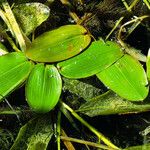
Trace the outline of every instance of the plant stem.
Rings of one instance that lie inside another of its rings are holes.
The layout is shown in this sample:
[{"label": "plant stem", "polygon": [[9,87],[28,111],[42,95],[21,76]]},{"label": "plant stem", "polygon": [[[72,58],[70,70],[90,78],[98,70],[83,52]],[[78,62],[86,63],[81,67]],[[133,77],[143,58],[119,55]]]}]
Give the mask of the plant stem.
[{"label": "plant stem", "polygon": [[[80,19],[75,12],[70,11],[70,9],[69,10],[69,14],[78,25],[81,21]],[[60,0],[62,4],[66,5],[66,7],[67,5],[69,9],[71,6],[71,3],[67,0]]]},{"label": "plant stem", "polygon": [[15,114],[18,120],[20,125],[22,126],[22,124],[19,116],[16,112],[15,110],[7,100],[8,99],[4,98],[5,100],[5,101],[12,111],[14,111]]},{"label": "plant stem", "polygon": [[57,117],[57,129],[56,127],[57,135],[57,150],[61,150],[60,142],[60,138],[61,126],[61,111],[59,111]]},{"label": "plant stem", "polygon": [[[127,11],[131,12],[133,7],[134,7],[139,0],[134,0],[129,7],[125,0],[121,0],[126,8],[127,10]],[[116,23],[112,30],[110,31],[105,40],[107,40],[117,27],[124,18],[125,17],[120,17],[120,18]],[[148,0],[146,0],[146,1],[147,1]],[[138,27],[138,24],[137,25]],[[133,28],[133,30],[134,30],[134,29]],[[131,30],[131,32],[132,32],[132,31]]]},{"label": "plant stem", "polygon": [[148,8],[149,10],[150,8],[150,2],[146,0],[143,0],[143,1],[146,5]]},{"label": "plant stem", "polygon": [[68,120],[73,127],[79,132],[81,131],[79,129],[75,123],[75,122],[72,117],[68,110],[66,109],[63,108],[65,107],[60,107],[60,109],[61,111]]},{"label": "plant stem", "polygon": [[131,12],[131,9],[140,1],[138,0],[134,0],[131,4],[128,9],[129,12]]},{"label": "plant stem", "polygon": [[11,9],[7,1],[5,2],[2,3],[2,4],[5,11],[5,15],[8,20],[10,25],[9,26],[7,21],[6,24],[8,25],[8,29],[9,28],[13,31],[16,38],[19,44],[22,51],[26,50],[26,46],[25,41],[22,34],[20,29],[18,25]]},{"label": "plant stem", "polygon": [[12,31],[11,26],[8,19],[7,20],[6,14],[1,8],[0,11],[0,15],[3,20],[6,24],[12,35],[14,36],[14,32]]},{"label": "plant stem", "polygon": [[[66,140],[63,140],[64,145],[65,145],[68,150],[75,150],[75,149],[71,142]],[[61,133],[61,135],[64,137],[68,137],[64,130],[62,128]],[[61,136],[59,137],[61,138]],[[63,139],[61,139],[61,140],[62,140]]]},{"label": "plant stem", "polygon": [[113,28],[106,37],[105,39],[106,41],[115,30],[123,19],[124,19],[124,17],[120,17],[120,19],[118,20]]},{"label": "plant stem", "polygon": [[[146,62],[146,56],[137,51],[132,48],[129,48],[123,41],[121,35],[121,33],[124,27],[130,24],[135,23],[136,23],[135,26],[134,28],[133,26],[134,29],[140,24],[142,20],[149,17],[148,15],[143,15],[145,16],[138,17],[132,20],[127,22],[121,26],[118,34],[118,40],[121,45],[125,50],[126,52],[138,60],[145,62]],[[131,32],[134,30],[129,31]]]},{"label": "plant stem", "polygon": [[129,6],[125,0],[121,0],[127,10],[129,9]]},{"label": "plant stem", "polygon": [[127,11],[131,12],[133,7],[136,5],[139,0],[135,0],[132,2],[130,6],[129,6],[125,0],[121,0],[125,7]]},{"label": "plant stem", "polygon": [[100,148],[107,150],[116,150],[116,149],[105,146],[106,145],[99,144],[92,142],[83,140],[70,137],[62,136],[60,136],[61,140],[69,141],[78,143],[91,146],[93,147]]},{"label": "plant stem", "polygon": [[11,46],[16,52],[20,52],[20,51],[17,47],[14,42],[8,35],[5,31],[2,31],[2,35],[7,39]]},{"label": "plant stem", "polygon": [[116,149],[117,150],[121,150],[116,146],[109,140],[105,137],[104,136],[103,134],[98,131],[92,126],[89,124],[82,118],[72,109],[67,105],[63,102],[61,102],[62,106],[66,108],[67,110],[71,112],[71,114],[85,126],[92,132],[100,139],[107,145],[112,148]]},{"label": "plant stem", "polygon": [[136,28],[140,23],[141,25],[141,19],[140,19],[137,17],[136,16],[137,20],[135,18],[135,21],[131,27],[129,29],[127,34],[123,39],[123,40],[127,39],[127,38]]}]

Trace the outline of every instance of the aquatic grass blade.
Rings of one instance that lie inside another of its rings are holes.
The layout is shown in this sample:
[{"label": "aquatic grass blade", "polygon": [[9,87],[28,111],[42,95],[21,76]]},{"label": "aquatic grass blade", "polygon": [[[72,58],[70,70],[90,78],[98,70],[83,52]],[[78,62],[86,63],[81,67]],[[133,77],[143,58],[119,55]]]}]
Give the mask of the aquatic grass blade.
[{"label": "aquatic grass blade", "polygon": [[25,89],[27,101],[30,107],[35,111],[41,113],[45,113],[49,111],[54,108],[58,101],[60,96],[62,87],[62,83],[61,78],[56,68],[52,65],[48,65],[44,66],[44,64],[37,64],[32,71],[30,75],[26,84],[26,89]]},{"label": "aquatic grass blade", "polygon": [[33,66],[33,64],[26,59],[25,55],[21,52],[12,52],[14,53],[9,53],[4,55],[0,57],[0,101],[2,101],[2,98],[13,91],[25,81],[29,74]]},{"label": "aquatic grass blade", "polygon": [[130,56],[128,55],[124,55],[124,56],[111,66],[109,67],[103,71],[97,74],[97,77],[109,88],[115,92],[122,97],[128,100],[135,101],[139,101],[143,100],[147,97],[149,89],[146,74],[141,64],[136,60]]},{"label": "aquatic grass blade", "polygon": [[58,63],[57,66],[59,70],[62,75],[68,78],[83,78],[91,76],[101,71],[102,71],[111,65],[124,55],[121,49],[117,43],[109,41],[105,43],[101,40],[93,42],[82,54],[81,54],[75,57],[65,61]]}]

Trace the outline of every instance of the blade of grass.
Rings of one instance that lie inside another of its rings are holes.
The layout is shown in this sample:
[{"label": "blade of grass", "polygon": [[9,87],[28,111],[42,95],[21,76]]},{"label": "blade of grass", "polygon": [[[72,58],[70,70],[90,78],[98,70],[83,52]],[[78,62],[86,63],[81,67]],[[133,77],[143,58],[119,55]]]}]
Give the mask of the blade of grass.
[{"label": "blade of grass", "polygon": [[1,8],[0,11],[0,15],[3,20],[7,25],[8,28],[14,37],[14,32],[12,31],[11,26],[8,19],[7,20],[6,14]]},{"label": "blade of grass", "polygon": [[129,6],[125,0],[121,0],[127,10],[129,9]]},{"label": "blade of grass", "polygon": [[17,47],[12,39],[13,38],[10,38],[6,32],[7,31],[1,31],[1,28],[0,31],[4,37],[5,38],[6,38],[14,50],[14,51],[19,52],[21,51],[17,48]]},{"label": "blade of grass", "polygon": [[134,0],[131,4],[127,10],[130,12],[135,5],[140,1],[138,0]]},{"label": "blade of grass", "polygon": [[[22,34],[20,29],[17,23],[13,13],[7,1],[3,2],[2,4],[5,11],[5,15],[7,19],[8,20],[10,25],[7,27],[9,28],[13,31],[16,38],[19,44],[22,51],[26,50],[26,46],[25,41]],[[8,25],[7,21],[6,24]]]}]

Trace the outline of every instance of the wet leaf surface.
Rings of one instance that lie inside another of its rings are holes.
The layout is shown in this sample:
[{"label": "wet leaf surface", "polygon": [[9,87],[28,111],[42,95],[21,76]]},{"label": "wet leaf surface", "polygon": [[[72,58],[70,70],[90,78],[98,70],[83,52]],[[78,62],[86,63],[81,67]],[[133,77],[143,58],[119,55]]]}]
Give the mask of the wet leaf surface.
[{"label": "wet leaf surface", "polygon": [[5,96],[13,91],[23,83],[27,78],[29,74],[33,67],[33,63],[32,63],[28,61],[27,60],[24,54],[20,52],[12,52],[14,53],[9,53],[0,57],[0,84],[1,82],[0,91],[0,95],[1,93],[0,99],[1,99]]},{"label": "wet leaf surface", "polygon": [[[71,93],[75,94],[80,97],[87,101],[94,97],[99,95],[102,94],[103,90],[103,89],[100,88],[100,82],[96,81],[96,79],[94,78],[88,78],[80,80],[71,79],[63,78],[64,83],[63,84],[63,89],[64,91],[68,90]],[[99,85],[99,87],[97,86],[95,85]]]},{"label": "wet leaf surface", "polygon": [[25,52],[27,57],[32,60],[39,62],[55,62],[65,60],[78,54],[88,46],[91,40],[90,36],[87,33],[86,29],[83,27],[79,25],[64,25],[66,26],[62,26],[54,30],[46,32],[43,34],[39,36],[33,41],[31,45]]},{"label": "wet leaf surface", "polygon": [[77,56],[65,61],[58,63],[57,66],[59,69],[61,74],[66,77],[75,79],[88,77],[93,75],[97,73],[102,71],[111,65],[124,55],[120,47],[117,43],[109,41],[105,42],[101,40],[98,41],[94,41],[84,52]]},{"label": "wet leaf surface", "polygon": [[13,145],[10,150],[21,150],[19,149],[26,150],[37,150],[41,149],[42,150],[46,150],[49,142],[50,141],[53,134],[52,124],[50,118],[47,116],[42,116],[38,118],[36,118],[31,120],[23,126],[21,127],[17,137]]},{"label": "wet leaf surface", "polygon": [[97,77],[109,88],[115,92],[119,95],[128,100],[134,101],[138,101],[143,100],[147,97],[149,90],[147,78],[145,71],[142,66],[139,62],[129,55],[125,55],[121,58],[115,63],[114,64],[103,71],[97,74]]},{"label": "wet leaf surface", "polygon": [[45,113],[49,111],[54,108],[58,101],[61,93],[62,87],[62,83],[61,78],[59,74],[57,69],[52,65],[48,65],[44,66],[44,64],[38,64],[33,68],[32,72],[31,72],[26,84],[26,88],[25,90],[27,101],[30,107],[35,111],[41,113]]},{"label": "wet leaf surface", "polygon": [[107,92],[106,93],[91,99],[91,100],[87,102],[82,105],[81,106],[77,111],[85,114],[91,117],[97,116],[100,115],[120,114],[143,112],[144,111],[149,111],[150,109],[150,103],[147,102],[143,103],[133,103],[122,98],[113,92],[111,91]]},{"label": "wet leaf surface", "polygon": [[27,3],[23,4],[20,4],[16,6],[13,8],[13,12],[16,18],[18,23],[25,34],[28,35],[34,31],[38,26],[48,18],[50,14],[50,10],[49,7],[41,3]]}]

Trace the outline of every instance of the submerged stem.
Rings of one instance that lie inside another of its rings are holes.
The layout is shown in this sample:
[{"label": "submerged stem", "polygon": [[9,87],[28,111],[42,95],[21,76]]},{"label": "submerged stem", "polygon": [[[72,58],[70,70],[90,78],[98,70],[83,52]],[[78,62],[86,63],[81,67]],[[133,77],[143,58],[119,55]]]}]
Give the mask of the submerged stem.
[{"label": "submerged stem", "polygon": [[101,148],[107,150],[116,150],[116,149],[105,146],[106,145],[99,144],[92,142],[79,139],[70,137],[62,136],[60,136],[61,140],[74,142],[82,144],[87,145],[98,148]]},{"label": "submerged stem", "polygon": [[61,150],[60,142],[60,138],[61,126],[61,111],[59,111],[57,117],[57,129],[56,127],[57,135],[57,150]]},{"label": "submerged stem", "polygon": [[68,0],[60,0],[62,4],[66,5],[67,7],[68,5],[69,10],[69,14],[78,25],[81,21],[79,17],[78,17],[76,13],[70,10],[71,4]]},{"label": "submerged stem", "polygon": [[105,39],[106,41],[115,30],[123,19],[124,19],[124,17],[120,17],[120,19],[118,20],[113,28],[106,37]]},{"label": "submerged stem", "polygon": [[125,0],[121,0],[127,10],[129,9],[129,6]]},{"label": "submerged stem", "polygon": [[16,52],[20,52],[20,51],[17,47],[12,39],[12,37],[11,39],[5,31],[2,31],[2,35],[5,36],[3,37],[7,39],[11,46]]},{"label": "submerged stem", "polygon": [[131,11],[134,6],[140,1],[138,0],[134,0],[131,4],[128,9],[128,11]]},{"label": "submerged stem", "polygon": [[74,146],[73,145],[71,142],[72,141],[67,140],[63,140],[61,137],[68,137],[64,130],[62,128],[61,133],[60,140],[61,139],[68,150],[75,150]]},{"label": "submerged stem", "polygon": [[145,3],[149,10],[150,10],[150,1],[144,0],[142,1]]},{"label": "submerged stem", "polygon": [[92,132],[100,139],[107,145],[112,148],[117,149],[115,150],[119,150],[121,149],[116,146],[109,140],[101,133],[94,128],[94,127],[89,124],[82,118],[72,109],[67,105],[63,102],[61,102],[62,106],[67,109],[67,110],[71,112],[71,114],[85,126]]},{"label": "submerged stem", "polygon": [[135,0],[131,3],[130,7],[125,0],[121,0],[125,7],[127,11],[131,12],[133,7],[137,4],[139,0]]},{"label": "submerged stem", "polygon": [[132,28],[130,30],[127,36],[129,36],[129,33],[131,34],[135,29],[141,22],[142,20],[143,22],[143,19],[150,17],[150,16],[146,15],[139,17],[137,17],[134,19],[127,22],[121,26],[118,34],[118,40],[120,44],[125,50],[126,52],[138,60],[145,62],[146,62],[146,56],[132,48],[128,47],[123,41],[121,35],[123,28],[128,25],[134,23],[134,27],[133,25]]}]

